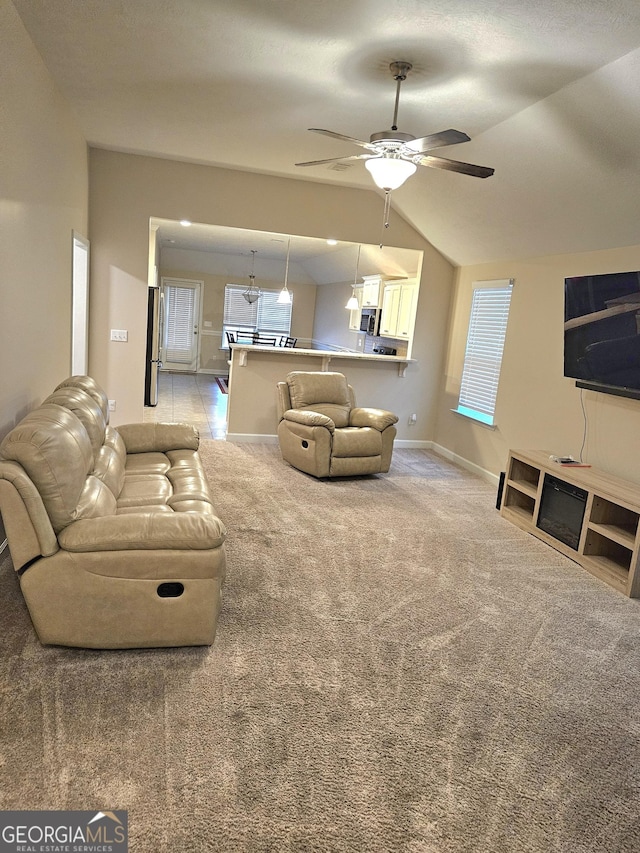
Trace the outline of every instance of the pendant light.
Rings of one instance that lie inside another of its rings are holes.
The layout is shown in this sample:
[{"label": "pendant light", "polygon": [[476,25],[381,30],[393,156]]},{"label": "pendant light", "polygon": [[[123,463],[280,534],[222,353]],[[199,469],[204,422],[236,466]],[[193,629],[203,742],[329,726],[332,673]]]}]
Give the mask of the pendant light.
[{"label": "pendant light", "polygon": [[250,283],[247,289],[243,293],[244,299],[250,304],[254,303],[261,295],[261,291],[255,286],[255,276],[254,272],[255,266],[255,255],[258,250],[251,250],[252,256],[252,270],[249,276]]},{"label": "pendant light", "polygon": [[358,277],[359,262],[361,249],[361,245],[359,243],[358,248],[355,272],[353,288],[352,289],[352,294],[347,303],[345,307],[348,311],[357,310],[360,308],[356,294],[356,285]]},{"label": "pendant light", "polygon": [[289,235],[288,242],[286,259],[284,283],[283,288],[279,294],[277,301],[280,304],[291,304],[292,300],[292,296],[288,288],[288,274],[290,254],[290,248],[291,238]]}]

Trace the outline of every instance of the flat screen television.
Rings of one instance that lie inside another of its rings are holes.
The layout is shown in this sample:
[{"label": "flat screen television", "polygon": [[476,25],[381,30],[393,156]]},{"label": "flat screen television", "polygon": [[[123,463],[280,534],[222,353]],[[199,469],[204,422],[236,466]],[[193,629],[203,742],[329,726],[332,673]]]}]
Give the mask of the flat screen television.
[{"label": "flat screen television", "polygon": [[565,278],[564,375],[576,379],[577,386],[602,392],[640,399],[640,271]]}]

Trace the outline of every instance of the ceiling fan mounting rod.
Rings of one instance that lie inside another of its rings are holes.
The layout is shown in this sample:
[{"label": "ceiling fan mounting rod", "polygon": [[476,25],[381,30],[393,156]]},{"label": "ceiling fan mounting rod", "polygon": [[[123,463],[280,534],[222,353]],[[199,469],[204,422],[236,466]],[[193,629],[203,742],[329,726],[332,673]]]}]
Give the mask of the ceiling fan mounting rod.
[{"label": "ceiling fan mounting rod", "polygon": [[393,120],[391,129],[396,132],[397,128],[397,119],[399,104],[400,91],[401,83],[405,80],[408,73],[412,68],[412,64],[408,62],[397,61],[390,64],[390,70],[397,84]]}]

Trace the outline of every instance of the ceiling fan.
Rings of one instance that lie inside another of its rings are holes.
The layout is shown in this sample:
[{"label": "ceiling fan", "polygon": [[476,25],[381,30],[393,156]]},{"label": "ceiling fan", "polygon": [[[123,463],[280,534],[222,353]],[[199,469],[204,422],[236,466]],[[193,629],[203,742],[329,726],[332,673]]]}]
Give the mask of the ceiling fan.
[{"label": "ceiling fan", "polygon": [[482,178],[490,177],[494,172],[493,168],[470,164],[437,156],[427,152],[443,147],[469,141],[470,137],[461,131],[450,129],[418,138],[410,134],[397,131],[397,119],[401,84],[413,66],[410,62],[397,61],[390,63],[390,70],[397,84],[392,129],[372,134],[368,143],[333,131],[315,128],[309,130],[351,143],[367,150],[367,153],[312,161],[294,164],[298,166],[313,166],[348,160],[363,160],[377,185],[388,193],[402,185],[407,178],[414,174],[418,165],[443,169]]}]

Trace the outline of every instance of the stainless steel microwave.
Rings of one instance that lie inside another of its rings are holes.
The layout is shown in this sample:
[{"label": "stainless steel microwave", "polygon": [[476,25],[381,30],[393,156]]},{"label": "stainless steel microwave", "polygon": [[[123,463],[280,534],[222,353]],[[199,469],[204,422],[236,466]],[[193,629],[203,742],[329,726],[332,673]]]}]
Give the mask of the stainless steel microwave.
[{"label": "stainless steel microwave", "polygon": [[376,336],[379,334],[380,316],[380,308],[363,308],[361,313],[360,326],[360,330],[370,335]]}]

